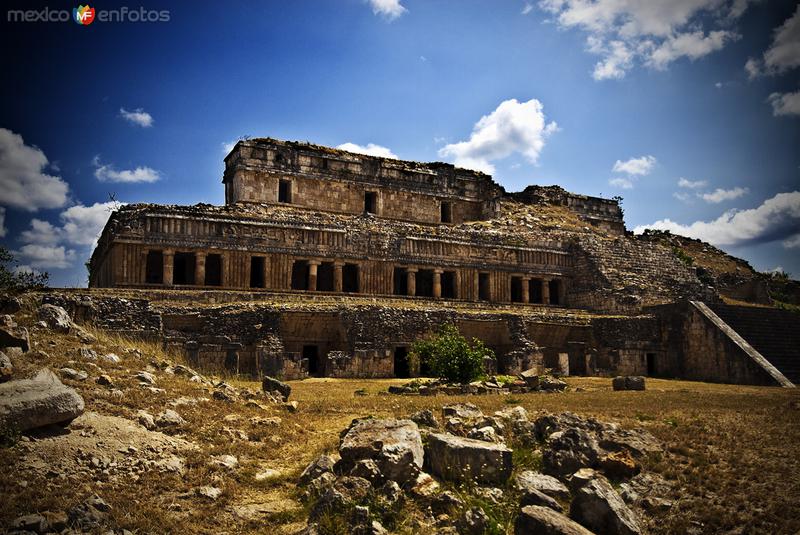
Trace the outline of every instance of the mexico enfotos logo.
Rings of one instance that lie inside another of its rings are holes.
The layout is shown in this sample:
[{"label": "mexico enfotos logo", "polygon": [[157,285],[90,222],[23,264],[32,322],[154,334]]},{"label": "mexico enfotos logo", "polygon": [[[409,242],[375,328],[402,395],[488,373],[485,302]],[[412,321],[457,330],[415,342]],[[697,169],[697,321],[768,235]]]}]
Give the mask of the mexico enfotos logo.
[{"label": "mexico enfotos logo", "polygon": [[7,15],[7,22],[68,22],[72,20],[79,25],[86,26],[96,22],[149,23],[170,22],[170,10],[154,10],[141,7],[135,8],[123,7],[112,9],[95,9],[87,4],[78,6],[71,11],[66,9],[52,9],[48,7],[41,9],[17,10],[8,10]]}]

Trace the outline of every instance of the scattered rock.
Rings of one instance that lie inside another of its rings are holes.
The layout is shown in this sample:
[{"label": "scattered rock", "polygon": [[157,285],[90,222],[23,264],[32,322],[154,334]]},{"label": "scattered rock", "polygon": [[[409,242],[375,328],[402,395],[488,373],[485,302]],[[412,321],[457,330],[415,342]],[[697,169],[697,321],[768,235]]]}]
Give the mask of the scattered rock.
[{"label": "scattered rock", "polygon": [[512,450],[503,445],[450,435],[431,433],[428,438],[428,443],[426,447],[426,459],[430,466],[431,472],[447,480],[456,481],[470,481],[480,483],[503,483],[510,477],[512,468]]},{"label": "scattered rock", "polygon": [[154,416],[147,412],[143,410],[139,410],[137,413],[137,419],[140,424],[144,427],[149,430],[153,430],[157,427]]},{"label": "scattered rock", "polygon": [[289,401],[282,404],[284,405],[282,405],[284,409],[291,413],[296,413],[299,409],[299,403],[295,400],[291,401]]},{"label": "scattered rock", "polygon": [[564,431],[560,431],[550,435],[547,448],[543,454],[543,472],[557,477],[564,477],[582,468],[595,466],[598,460],[600,449],[595,439],[585,429],[571,428]]},{"label": "scattered rock", "polygon": [[484,416],[480,409],[472,403],[459,403],[457,404],[447,405],[442,407],[442,415],[445,420],[455,417],[466,421],[482,419]]},{"label": "scattered rock", "polygon": [[457,521],[456,526],[459,533],[463,535],[481,535],[485,533],[489,527],[490,523],[489,518],[481,507],[473,507],[466,510]]},{"label": "scattered rock", "polygon": [[537,369],[534,368],[523,371],[519,376],[525,383],[528,388],[535,389],[539,389],[539,374]]},{"label": "scattered rock", "polygon": [[186,422],[177,412],[171,409],[166,409],[156,418],[155,423],[158,427],[166,428],[177,427],[185,424]]},{"label": "scattered rock", "polygon": [[371,459],[363,459],[356,462],[352,469],[350,471],[350,475],[367,479],[374,486],[380,485],[383,481],[383,476],[376,462]]},{"label": "scattered rock", "polygon": [[67,424],[84,412],[84,399],[74,390],[66,386],[48,369],[41,369],[34,378],[7,382],[0,384],[0,426],[23,431],[51,424]]},{"label": "scattered rock", "polygon": [[149,385],[155,385],[156,380],[152,373],[145,371],[139,371],[134,377],[142,383]]},{"label": "scattered rock", "polygon": [[195,489],[195,493],[196,495],[207,499],[214,500],[218,499],[222,494],[222,489],[212,486],[203,486]]},{"label": "scattered rock", "polygon": [[29,514],[16,518],[11,524],[11,531],[17,531],[39,533],[44,533],[48,531],[49,526],[46,518],[40,514]]},{"label": "scattered rock", "polygon": [[645,391],[645,377],[641,376],[617,376],[612,379],[612,386],[614,391],[627,391],[625,390],[641,391]]},{"label": "scattered rock", "polygon": [[421,436],[417,426],[412,420],[380,419],[354,420],[342,439],[339,450],[343,466],[349,470],[361,459],[373,459],[383,476],[402,485],[414,480],[423,466],[423,450]]},{"label": "scattered rock", "polygon": [[521,506],[533,505],[547,507],[561,513],[563,512],[563,508],[556,500],[540,491],[533,489],[528,489],[523,494],[520,501]]},{"label": "scattered rock", "polygon": [[300,485],[305,485],[325,473],[329,473],[333,471],[336,460],[335,458],[329,455],[321,455],[307,466],[301,474],[299,480]]},{"label": "scattered rock", "polygon": [[97,384],[102,386],[113,387],[114,383],[110,376],[106,374],[101,374],[103,375],[98,376],[96,380],[95,380]]},{"label": "scattered rock", "polygon": [[287,401],[291,392],[291,386],[277,379],[267,376],[265,376],[262,381],[262,390],[265,392],[278,392],[282,397],[284,401]]},{"label": "scattered rock", "polygon": [[589,482],[599,476],[594,469],[588,468],[582,468],[574,473],[568,480],[570,490],[575,493],[582,487]]},{"label": "scattered rock", "polygon": [[72,326],[72,321],[68,313],[61,307],[49,304],[44,304],[39,308],[38,315],[38,319],[46,324],[48,328],[54,331],[65,334],[69,332]]},{"label": "scattered rock", "polygon": [[612,535],[635,535],[641,533],[641,529],[635,516],[605,478],[598,476],[579,488],[570,507],[570,516],[584,526],[595,532]]},{"label": "scattered rock", "polygon": [[539,389],[543,391],[561,391],[565,390],[568,386],[566,382],[560,379],[553,377],[549,376],[545,376],[540,378],[539,385]]},{"label": "scattered rock", "polygon": [[532,505],[523,507],[515,523],[515,535],[592,535],[592,532],[588,530],[576,522],[564,515],[546,507]]},{"label": "scattered rock", "polygon": [[515,478],[515,486],[523,495],[528,492],[537,491],[559,500],[568,500],[571,496],[568,488],[556,478],[534,471],[529,470],[519,473]]},{"label": "scattered rock", "polygon": [[338,511],[349,506],[361,504],[370,494],[372,488],[368,480],[351,476],[345,476],[338,479],[328,488],[324,491],[312,508],[309,514],[309,519],[312,521],[316,520],[328,510]]},{"label": "scattered rock", "polygon": [[119,363],[122,360],[119,356],[114,353],[103,354],[102,359],[110,363],[115,364]]},{"label": "scattered rock", "polygon": [[233,470],[238,467],[239,463],[238,459],[234,455],[225,455],[217,456],[212,458],[212,463],[216,466],[220,467],[227,470]]},{"label": "scattered rock", "polygon": [[10,347],[15,347],[19,348],[24,352],[29,352],[30,346],[29,335],[27,329],[18,327],[16,328],[0,327],[0,349]]},{"label": "scattered rock", "polygon": [[3,295],[0,299],[0,314],[6,314],[11,315],[15,314],[21,310],[21,302],[17,297],[9,295]]},{"label": "scattered rock", "polygon": [[78,381],[83,381],[88,378],[88,374],[84,371],[78,371],[71,368],[66,367],[60,369],[59,372],[63,378]]},{"label": "scattered rock", "polygon": [[420,472],[411,488],[410,492],[418,498],[429,499],[433,498],[439,493],[440,487],[439,483],[429,474],[425,472]]},{"label": "scattered rock", "polygon": [[5,382],[11,379],[13,372],[13,367],[12,363],[10,359],[4,352],[0,351],[0,383]]},{"label": "scattered rock", "polygon": [[84,360],[94,361],[98,359],[98,354],[92,349],[83,347],[78,350],[80,358]]},{"label": "scattered rock", "polygon": [[107,514],[111,508],[103,499],[96,495],[93,496],[81,503],[69,509],[68,514],[69,521],[72,527],[84,530],[97,530],[106,522]]},{"label": "scattered rock", "polygon": [[493,427],[489,426],[479,428],[475,428],[469,431],[467,435],[468,438],[479,440],[487,442],[498,443],[504,442],[503,438],[498,435]]},{"label": "scattered rock", "polygon": [[410,419],[419,425],[432,428],[438,428],[439,424],[432,410],[428,409],[424,409],[417,412],[411,415]]},{"label": "scattered rock", "polygon": [[283,475],[280,471],[273,469],[267,468],[262,470],[255,474],[254,479],[259,482],[263,482],[268,481],[275,480],[281,477]]},{"label": "scattered rock", "polygon": [[641,471],[641,466],[634,460],[629,451],[625,450],[624,451],[614,452],[601,456],[598,464],[600,469],[609,477],[613,479],[631,478]]}]

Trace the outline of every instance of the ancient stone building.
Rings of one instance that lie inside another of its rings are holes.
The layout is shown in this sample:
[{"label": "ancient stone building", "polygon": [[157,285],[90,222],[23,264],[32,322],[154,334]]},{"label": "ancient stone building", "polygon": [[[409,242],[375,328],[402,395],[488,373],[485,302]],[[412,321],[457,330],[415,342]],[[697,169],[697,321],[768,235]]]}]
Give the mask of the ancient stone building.
[{"label": "ancient stone building", "polygon": [[[670,350],[671,337],[663,333],[670,320],[654,310],[680,302],[714,302],[719,296],[668,246],[628,235],[618,201],[573,194],[555,186],[530,186],[520,193],[508,193],[488,175],[442,163],[420,163],[362,155],[304,143],[255,139],[238,142],[224,162],[225,206],[127,205],[112,214],[90,262],[90,289],[113,288],[114,292],[92,291],[83,301],[75,296],[56,298],[76,311],[90,301],[89,312],[100,323],[114,322],[115,312],[102,317],[92,311],[110,295],[128,295],[146,327],[143,331],[184,349],[191,359],[206,366],[256,374],[269,373],[293,378],[313,374],[344,376],[389,376],[403,373],[402,361],[411,343],[445,321],[456,324],[465,334],[483,339],[497,352],[496,370],[509,374],[530,367],[559,367],[573,373],[642,373],[691,376],[682,352]],[[750,367],[748,353],[730,358],[749,361],[718,380],[775,383],[774,374]]]}]

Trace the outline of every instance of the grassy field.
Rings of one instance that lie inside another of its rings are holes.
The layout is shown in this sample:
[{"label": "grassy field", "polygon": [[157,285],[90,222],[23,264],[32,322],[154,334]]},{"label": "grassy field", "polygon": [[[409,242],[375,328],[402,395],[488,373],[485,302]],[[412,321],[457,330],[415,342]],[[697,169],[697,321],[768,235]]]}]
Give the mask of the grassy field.
[{"label": "grassy field", "polygon": [[[210,388],[158,370],[152,364],[177,357],[163,354],[157,346],[133,343],[97,332],[98,341],[90,345],[99,353],[114,352],[123,357],[119,364],[97,361],[98,369],[84,366],[92,377],[85,381],[65,381],[85,396],[87,411],[133,419],[140,408],[157,414],[180,396],[195,400],[175,408],[188,422],[175,434],[198,445],[187,457],[185,475],[145,471],[136,482],[125,476],[106,477],[90,468],[59,475],[42,470],[22,470],[27,458],[47,441],[24,441],[0,449],[0,493],[3,497],[0,527],[21,514],[47,510],[64,510],[96,492],[112,505],[112,524],[139,533],[292,533],[303,526],[307,512],[294,482],[305,465],[320,453],[336,451],[339,433],[353,418],[367,416],[406,416],[424,407],[437,411],[447,403],[472,401],[486,413],[519,404],[532,413],[569,411],[646,429],[665,443],[667,454],[649,459],[644,469],[657,472],[676,484],[675,507],[648,524],[652,533],[797,533],[800,526],[800,393],[796,390],[649,379],[646,392],[612,392],[608,378],[567,378],[570,390],[562,394],[530,394],[507,396],[454,396],[418,397],[383,395],[389,385],[403,383],[399,380],[312,379],[292,382],[292,399],[299,401],[299,411],[294,414],[278,406],[262,408],[212,399]],[[33,331],[36,349],[28,354],[18,373],[29,373],[40,367],[81,366],[74,359],[80,343],[74,336]],[[149,366],[157,376],[158,394],[142,389],[131,375]],[[205,484],[221,488],[224,494],[214,502],[183,494]],[[220,471],[210,460],[220,454],[237,455],[241,466],[233,472]],[[92,379],[100,373],[109,374],[122,395],[116,395]],[[260,383],[236,378],[226,378],[236,388],[260,389]],[[269,467],[280,474],[260,482],[254,475]],[[77,451],[62,448],[59,455],[80,455]]]}]

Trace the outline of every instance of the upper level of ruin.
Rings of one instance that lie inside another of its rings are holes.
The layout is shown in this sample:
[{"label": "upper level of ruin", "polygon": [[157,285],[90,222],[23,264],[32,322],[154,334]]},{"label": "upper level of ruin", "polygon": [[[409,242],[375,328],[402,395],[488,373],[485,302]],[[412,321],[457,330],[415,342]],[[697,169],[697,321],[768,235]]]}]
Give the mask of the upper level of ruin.
[{"label": "upper level of ruin", "polygon": [[522,192],[509,194],[486,173],[459,168],[443,162],[422,163],[360,154],[307,143],[283,141],[270,138],[240,140],[225,159],[225,204],[249,203],[288,204],[301,208],[350,214],[370,213],[380,217],[422,223],[456,224],[491,219],[497,216],[499,202],[507,198],[530,204],[547,204],[567,207],[588,222],[614,234],[624,233],[622,213],[617,201],[575,194],[556,186],[530,186]]}]

